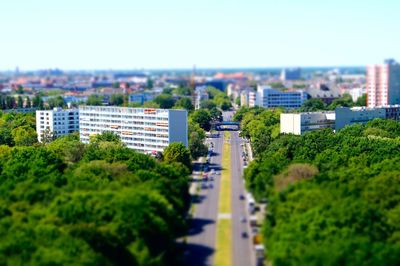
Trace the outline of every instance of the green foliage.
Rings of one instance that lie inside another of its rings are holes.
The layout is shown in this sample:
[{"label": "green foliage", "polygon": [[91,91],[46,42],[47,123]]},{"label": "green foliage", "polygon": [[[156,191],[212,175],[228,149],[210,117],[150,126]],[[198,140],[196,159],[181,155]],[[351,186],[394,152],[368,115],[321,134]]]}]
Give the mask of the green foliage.
[{"label": "green foliage", "polygon": [[124,102],[124,95],[120,94],[114,94],[112,95],[111,96],[109,102],[110,105],[118,106],[122,106]]},{"label": "green foliage", "polygon": [[[396,265],[400,263],[400,228],[398,224],[400,220],[400,189],[400,123],[392,120],[375,119],[364,125],[356,125],[345,128],[336,133],[326,130],[310,132],[300,136],[282,135],[271,141],[270,136],[263,137],[270,143],[256,153],[256,158],[245,171],[246,185],[258,200],[268,199],[268,210],[263,230],[264,240],[268,251],[267,258],[275,265]],[[246,126],[251,138],[255,138],[264,125],[271,122],[272,117],[268,115],[262,119],[258,117],[266,115],[261,112],[254,117],[262,122],[249,121],[247,114],[243,110],[237,115]]]},{"label": "green foliage", "polygon": [[204,143],[206,135],[205,136],[205,131],[197,124],[192,121],[189,121],[188,130],[189,128],[189,147],[190,153],[192,158],[196,159],[199,157],[204,156],[206,155],[208,150],[206,145]]},{"label": "green foliage", "polygon": [[313,98],[311,99],[309,99],[303,103],[299,110],[301,112],[313,112],[321,110],[326,110],[327,106],[326,105],[321,99]]},{"label": "green foliage", "polygon": [[277,137],[277,134],[273,134],[279,124],[280,120],[280,113],[283,111],[279,109],[273,110],[268,110],[260,108],[246,108],[242,107],[238,111],[233,118],[236,121],[241,121],[241,136],[251,140],[252,147],[255,154],[259,154],[263,152],[269,145],[273,138]]},{"label": "green foliage", "polygon": [[356,102],[356,106],[366,106],[367,104],[367,94],[364,94],[358,98]]},{"label": "green foliage", "polygon": [[186,111],[190,111],[194,110],[194,107],[190,98],[186,97],[183,97],[181,98],[175,102],[175,108],[182,109],[182,108],[188,110]]},{"label": "green foliage", "polygon": [[211,117],[210,112],[204,109],[200,109],[198,110],[197,110],[192,113],[191,113],[190,117],[189,117],[191,121],[198,124],[203,130],[208,131],[211,129]]},{"label": "green foliage", "polygon": [[271,88],[281,90],[287,89],[286,88],[282,82],[273,82],[268,85],[271,86]]},{"label": "green foliage", "polygon": [[338,107],[353,107],[354,105],[354,103],[351,96],[349,94],[345,93],[342,97],[334,100],[333,101],[329,106],[328,108],[331,110],[333,110],[337,108]]},{"label": "green foliage", "polygon": [[175,103],[175,101],[173,97],[171,95],[167,94],[159,94],[154,100],[155,103],[159,105],[160,108],[165,109],[169,109],[173,107]]},{"label": "green foliage", "polygon": [[[9,147],[4,145],[0,147],[0,264],[6,265],[179,265],[179,255],[176,244],[176,238],[181,236],[186,232],[185,215],[189,206],[188,181],[189,169],[176,161],[187,163],[188,150],[183,150],[182,157],[171,151],[166,163],[159,163],[150,157],[127,148],[112,134],[106,133],[98,136],[89,144],[80,143],[77,133],[61,137],[46,145]],[[31,131],[30,116],[17,114],[0,114],[0,123],[6,123],[15,136],[22,132]]]},{"label": "green foliage", "polygon": [[231,100],[225,93],[217,89],[212,87],[208,87],[207,90],[210,100],[205,101],[204,106],[203,104],[202,108],[212,109],[216,107],[217,107],[225,111],[230,109],[232,107]]},{"label": "green foliage", "polygon": [[65,107],[66,105],[64,98],[61,96],[55,96],[57,97],[52,97],[47,100],[47,105],[48,103],[49,108],[52,108],[51,109],[55,107]]},{"label": "green foliage", "polygon": [[184,96],[188,96],[192,95],[192,89],[188,87],[179,86],[179,87],[173,90],[172,93],[177,95]]},{"label": "green foliage", "polygon": [[95,106],[102,105],[103,105],[103,103],[104,97],[100,95],[95,94],[91,94],[88,98],[86,104],[89,105]]},{"label": "green foliage", "polygon": [[185,166],[190,170],[192,169],[192,165],[190,152],[188,148],[185,147],[182,143],[178,142],[174,142],[168,145],[164,150],[163,155],[163,157],[165,162],[170,163],[176,162],[177,163],[181,163]]}]

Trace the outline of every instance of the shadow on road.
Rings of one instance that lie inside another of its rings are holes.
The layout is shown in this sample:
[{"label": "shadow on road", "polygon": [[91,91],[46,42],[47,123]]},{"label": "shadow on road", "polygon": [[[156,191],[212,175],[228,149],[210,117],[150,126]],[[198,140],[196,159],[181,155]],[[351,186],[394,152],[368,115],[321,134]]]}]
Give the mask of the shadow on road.
[{"label": "shadow on road", "polygon": [[215,222],[213,220],[197,218],[194,218],[190,220],[190,228],[188,232],[188,236],[192,236],[203,232],[205,226],[211,224]]},{"label": "shadow on road", "polygon": [[194,266],[201,266],[210,265],[207,262],[208,257],[212,255],[214,253],[214,249],[202,245],[194,244],[186,244],[186,251],[184,255],[184,258],[183,265]]},{"label": "shadow on road", "polygon": [[191,202],[194,204],[200,204],[206,197],[206,195],[193,195],[191,198]]}]

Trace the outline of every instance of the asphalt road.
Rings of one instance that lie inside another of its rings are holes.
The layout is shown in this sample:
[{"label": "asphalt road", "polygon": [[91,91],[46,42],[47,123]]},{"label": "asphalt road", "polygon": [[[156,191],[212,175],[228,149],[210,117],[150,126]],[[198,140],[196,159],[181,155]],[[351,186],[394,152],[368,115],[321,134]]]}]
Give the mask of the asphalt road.
[{"label": "asphalt road", "polygon": [[[243,160],[241,156],[243,150],[241,146],[242,140],[238,135],[238,132],[232,132],[231,135],[231,196],[232,220],[233,260],[233,266],[255,265],[255,255],[252,246],[252,242],[249,221],[249,217],[246,205],[246,201],[240,199],[240,195],[245,196],[244,184],[242,179],[243,165]],[[248,236],[246,239],[242,237],[242,232],[246,232]],[[241,221],[242,216],[246,218],[246,222]]]},{"label": "asphalt road", "polygon": [[[216,239],[216,224],[218,212],[218,205],[220,185],[220,175],[214,175],[214,181],[207,181],[202,183],[212,184],[214,188],[201,189],[197,197],[193,197],[193,202],[195,210],[190,225],[190,227],[187,239],[187,247],[185,253],[184,264],[192,266],[213,265]],[[223,134],[220,134],[220,138],[214,138],[210,139],[214,144],[214,153],[211,158],[209,172],[214,168],[216,172],[220,172],[221,166],[221,155],[223,143]],[[202,182],[199,182],[199,186],[201,187]]]},{"label": "asphalt road", "polygon": [[[187,246],[183,264],[193,266],[213,265],[216,239],[216,224],[218,213],[218,205],[220,185],[220,175],[214,175],[214,181],[208,181],[207,184],[213,183],[213,188],[202,189],[193,200],[195,211],[190,226],[189,233],[187,239]],[[242,141],[237,132],[232,131],[230,143],[231,145],[231,177],[232,241],[232,260],[234,266],[250,266],[255,265],[255,257],[253,249],[252,251],[251,234],[249,224],[249,218],[245,200],[240,200],[239,196],[245,194],[242,176],[243,170],[242,149],[241,145]],[[223,143],[223,132],[221,132],[220,137],[210,139],[214,144],[214,155],[211,157],[210,170],[214,168],[217,173],[221,168],[221,155]],[[224,120],[228,121],[232,119],[233,112],[223,112]],[[242,231],[248,234],[247,238],[242,238]],[[241,221],[242,216],[246,216],[246,222]]]}]

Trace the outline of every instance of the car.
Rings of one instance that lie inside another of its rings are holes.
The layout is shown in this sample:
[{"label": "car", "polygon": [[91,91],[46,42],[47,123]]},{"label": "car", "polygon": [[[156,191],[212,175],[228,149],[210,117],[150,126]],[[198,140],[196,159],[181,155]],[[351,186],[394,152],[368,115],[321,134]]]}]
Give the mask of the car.
[{"label": "car", "polygon": [[220,175],[221,173],[220,172],[216,172],[216,175]]},{"label": "car", "polygon": [[247,232],[242,232],[241,235],[242,238],[248,238],[248,236]]},{"label": "car", "polygon": [[242,217],[241,215],[240,222],[245,223],[246,221],[246,217],[243,215]]},{"label": "car", "polygon": [[203,189],[207,189],[208,187],[206,183],[203,183],[201,187]]},{"label": "car", "polygon": [[244,200],[245,198],[246,197],[242,194],[240,194],[239,197],[240,200]]},{"label": "car", "polygon": [[212,189],[213,188],[213,184],[210,183],[208,186],[208,188]]}]

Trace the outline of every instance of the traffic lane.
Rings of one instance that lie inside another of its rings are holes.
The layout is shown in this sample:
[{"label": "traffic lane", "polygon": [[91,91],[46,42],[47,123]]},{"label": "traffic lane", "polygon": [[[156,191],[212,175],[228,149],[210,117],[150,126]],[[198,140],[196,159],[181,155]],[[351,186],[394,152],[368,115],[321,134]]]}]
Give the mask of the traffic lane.
[{"label": "traffic lane", "polygon": [[[195,207],[195,212],[191,222],[188,237],[187,247],[185,255],[184,265],[213,265],[215,246],[216,223],[218,208],[218,200],[220,184],[218,177],[213,179],[215,180],[206,184],[213,183],[213,188],[201,189],[199,195],[203,199]],[[222,143],[223,143],[222,139],[214,139],[214,149],[215,153],[211,158],[210,162],[211,168],[220,168],[221,161]]]},{"label": "traffic lane", "polygon": [[[231,162],[232,174],[232,208],[233,228],[233,238],[234,260],[233,258],[234,265],[240,266],[245,265],[254,265],[252,250],[252,241],[248,223],[249,222],[249,218],[247,214],[245,200],[240,199],[240,195],[244,196],[245,192],[242,176],[243,169],[242,166],[243,162],[241,156],[242,150],[240,145],[242,142],[237,132],[232,132],[231,144],[232,150]],[[248,236],[246,237],[241,236],[244,232]],[[242,216],[245,218],[245,222],[241,221]]]}]

